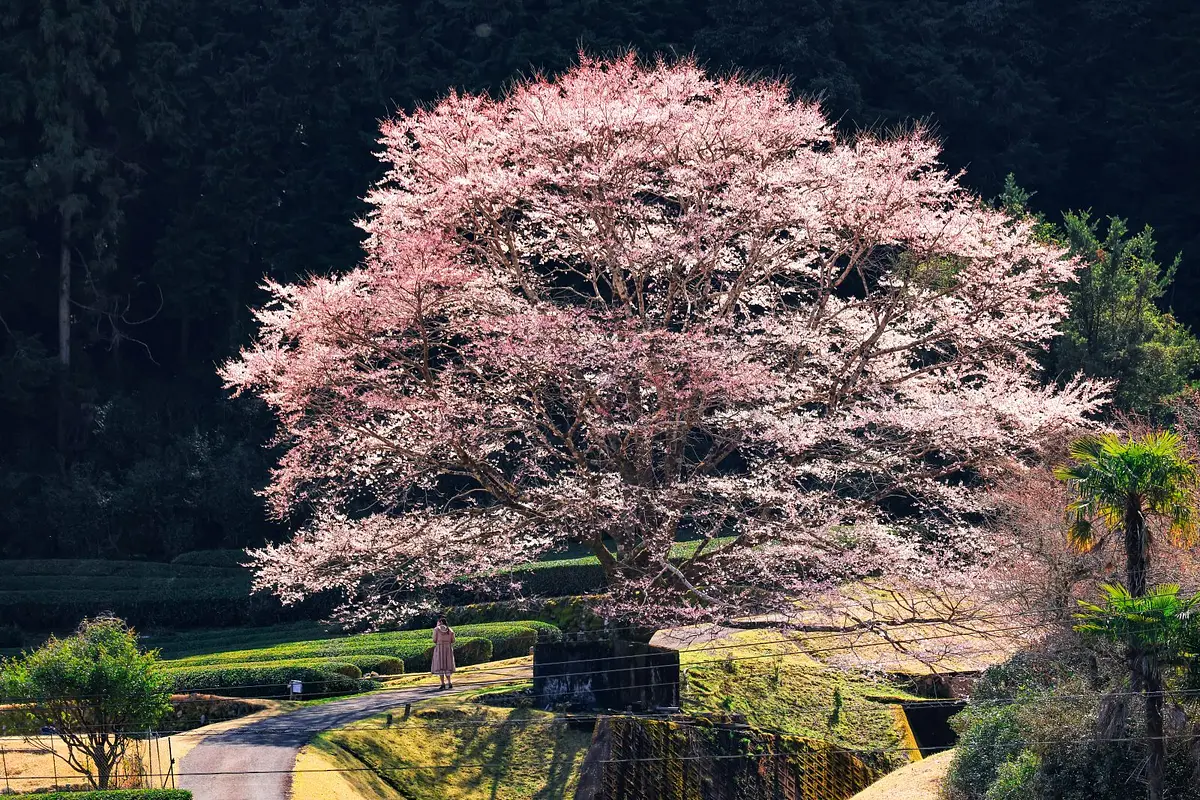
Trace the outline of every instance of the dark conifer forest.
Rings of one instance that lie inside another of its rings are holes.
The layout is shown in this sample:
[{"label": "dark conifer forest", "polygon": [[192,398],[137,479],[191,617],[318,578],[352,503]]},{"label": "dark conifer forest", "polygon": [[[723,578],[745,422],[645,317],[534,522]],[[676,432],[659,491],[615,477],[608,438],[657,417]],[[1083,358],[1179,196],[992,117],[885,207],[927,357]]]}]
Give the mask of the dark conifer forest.
[{"label": "dark conifer forest", "polygon": [[395,110],[434,100],[451,88],[498,91],[519,75],[565,68],[578,52],[694,55],[711,68],[788,77],[797,92],[818,97],[846,133],[927,122],[944,138],[946,160],[978,194],[1043,217],[1048,232],[1090,263],[1074,294],[1079,312],[1047,360],[1048,381],[1078,370],[1120,380],[1117,406],[1149,413],[1195,378],[1199,351],[1188,329],[1200,322],[1200,64],[1200,5],[1177,0],[268,0],[9,0],[0,11],[0,548],[2,556],[169,558],[185,550],[255,545],[280,534],[254,491],[269,479],[274,421],[255,401],[227,397],[215,367],[249,343],[262,283],[345,269],[361,258],[356,218],[381,167],[373,155],[379,120]]}]

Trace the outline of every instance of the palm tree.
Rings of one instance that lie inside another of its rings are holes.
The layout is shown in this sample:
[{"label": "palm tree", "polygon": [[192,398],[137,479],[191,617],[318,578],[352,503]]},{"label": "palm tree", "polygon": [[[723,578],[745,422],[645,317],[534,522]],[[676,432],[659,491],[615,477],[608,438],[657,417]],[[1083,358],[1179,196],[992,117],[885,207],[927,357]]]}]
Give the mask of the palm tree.
[{"label": "palm tree", "polygon": [[[1106,532],[1123,538],[1126,557],[1126,580],[1129,598],[1137,599],[1148,595],[1147,577],[1151,556],[1151,516],[1163,520],[1166,538],[1178,546],[1191,546],[1197,539],[1195,500],[1198,478],[1197,466],[1186,453],[1181,438],[1172,432],[1153,432],[1125,441],[1113,434],[1078,439],[1070,449],[1071,464],[1056,470],[1056,475],[1067,483],[1072,498],[1067,508],[1071,518],[1067,536],[1072,544],[1084,552],[1100,545]],[[1165,762],[1162,671],[1155,651],[1131,633],[1127,639],[1133,688],[1146,694],[1146,727],[1151,751],[1148,766],[1149,800],[1161,800]]]}]

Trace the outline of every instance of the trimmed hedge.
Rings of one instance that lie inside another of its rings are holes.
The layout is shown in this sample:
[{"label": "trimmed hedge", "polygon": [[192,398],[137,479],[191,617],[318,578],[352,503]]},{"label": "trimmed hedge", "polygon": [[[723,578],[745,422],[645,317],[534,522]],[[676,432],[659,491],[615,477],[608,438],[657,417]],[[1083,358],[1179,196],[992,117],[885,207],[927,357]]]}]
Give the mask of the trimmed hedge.
[{"label": "trimmed hedge", "polygon": [[555,631],[548,634],[554,642],[565,632],[599,631],[605,629],[605,620],[594,612],[587,598],[582,596],[563,596],[497,601],[445,607],[440,613],[429,613],[417,617],[408,623],[407,628],[432,628],[438,616],[445,616],[457,625],[505,622],[516,622],[523,625],[529,625],[534,621],[541,625],[547,625]]},{"label": "trimmed hedge", "polygon": [[177,789],[122,789],[120,790],[103,790],[67,792],[32,793],[12,795],[14,797],[23,797],[36,798],[40,800],[192,800],[193,795],[190,791]]},{"label": "trimmed hedge", "polygon": [[[179,576],[179,569],[175,565],[159,562],[89,559],[14,559],[0,561],[0,574],[7,576],[33,576],[38,575],[84,577],[119,576],[129,578],[170,578]],[[229,574],[225,571],[210,568],[202,572],[212,575]]]},{"label": "trimmed hedge", "polygon": [[[165,663],[166,667],[201,666],[322,658],[341,660],[349,656],[389,657],[402,660],[406,672],[429,670],[430,660],[427,653],[432,644],[430,631],[421,630],[365,634],[339,638],[288,643],[266,648],[259,648],[195,656]],[[459,643],[476,638],[488,639],[491,648],[486,659],[477,655],[477,650],[468,648],[458,663],[466,665],[493,658],[506,658],[526,655],[539,638],[556,641],[561,638],[561,632],[549,623],[523,621],[519,622],[456,626]]]},{"label": "trimmed hedge", "polygon": [[342,654],[337,657],[338,661],[354,665],[360,669],[363,674],[373,672],[382,675],[397,675],[404,674],[405,667],[402,659],[392,656],[376,654]]},{"label": "trimmed hedge", "polygon": [[242,564],[249,562],[249,557],[243,549],[217,549],[213,550],[191,551],[183,553],[173,559],[170,563],[174,565],[188,565],[218,567],[233,569],[243,569]]},{"label": "trimmed hedge", "polygon": [[304,666],[282,663],[238,664],[176,668],[163,671],[171,680],[175,693],[202,692],[235,697],[282,697],[288,694],[288,682],[292,680],[303,681],[304,696],[331,696],[357,693],[365,688],[364,681],[331,671],[328,667]]},{"label": "trimmed hedge", "polygon": [[[480,638],[457,638],[453,647],[456,667],[487,662],[493,659],[493,649],[492,644],[489,640]],[[421,671],[428,671],[431,667],[434,647],[430,645],[423,654],[423,665]]]},{"label": "trimmed hedge", "polygon": [[[301,661],[308,663],[321,663],[323,659],[339,660],[357,656],[393,658],[402,662],[404,672],[427,672],[431,663],[431,643],[428,636],[391,642],[373,642],[356,645],[352,640],[331,640],[327,642],[302,643],[255,651],[239,651],[185,659],[175,662],[163,662],[167,668],[217,667],[261,664],[264,666]],[[456,656],[460,665],[480,663],[491,658],[491,642],[487,640],[460,636],[456,644],[456,654],[460,646],[472,641],[485,641],[489,643],[486,657],[477,657],[479,650],[468,648],[462,657]]]},{"label": "trimmed hedge", "polygon": [[[523,565],[502,574],[521,584],[524,595],[546,597],[558,597],[594,594],[604,589],[606,579],[598,560],[594,555],[583,555],[575,558],[554,558]],[[689,558],[701,544],[701,540],[677,541],[671,548],[670,557],[673,561]],[[706,544],[705,554],[731,543],[736,537],[719,537]],[[467,591],[467,596],[472,596],[473,592]]]},{"label": "trimmed hedge", "polygon": [[456,634],[460,636],[487,638],[493,645],[493,658],[497,660],[527,656],[531,648],[540,641],[560,641],[563,634],[553,625],[537,621],[523,621],[511,623],[469,624],[455,627]]},{"label": "trimmed hedge", "polygon": [[603,590],[605,583],[604,573],[597,559],[593,556],[583,558],[540,562],[514,570],[510,573],[513,580],[520,583],[524,594],[549,597],[591,594]]}]

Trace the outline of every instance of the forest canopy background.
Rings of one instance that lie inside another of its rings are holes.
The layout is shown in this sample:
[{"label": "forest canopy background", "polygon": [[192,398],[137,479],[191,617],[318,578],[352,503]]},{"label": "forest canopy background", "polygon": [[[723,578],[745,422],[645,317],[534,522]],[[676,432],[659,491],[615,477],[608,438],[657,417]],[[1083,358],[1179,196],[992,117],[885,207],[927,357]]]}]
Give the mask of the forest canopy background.
[{"label": "forest canopy background", "polygon": [[[1199,161],[1189,146],[1200,133],[1200,66],[1183,56],[1200,35],[1200,8],[1166,1],[1071,0],[1063,3],[848,0],[709,2],[618,0],[601,3],[269,0],[259,3],[115,0],[46,4],[17,0],[0,15],[0,472],[0,552],[7,556],[51,555],[166,558],[193,548],[252,545],[277,537],[256,495],[277,455],[264,448],[275,424],[253,401],[228,402],[213,368],[249,340],[250,314],[264,276],[281,282],[350,268],[360,260],[361,198],[380,174],[375,152],[379,118],[440,96],[450,87],[495,91],[520,72],[565,68],[578,50],[693,53],[712,69],[738,68],[791,77],[796,92],[821,95],[826,112],[846,131],[928,118],[945,141],[944,160],[953,169],[968,167],[967,185],[986,197],[998,196],[1009,171],[1033,194],[1028,205],[1056,223],[1067,208],[1128,218],[1130,232],[1154,225],[1161,262],[1183,253],[1176,277],[1157,298],[1189,324],[1197,320]],[[71,280],[66,368],[60,343],[58,296],[64,250]]]}]

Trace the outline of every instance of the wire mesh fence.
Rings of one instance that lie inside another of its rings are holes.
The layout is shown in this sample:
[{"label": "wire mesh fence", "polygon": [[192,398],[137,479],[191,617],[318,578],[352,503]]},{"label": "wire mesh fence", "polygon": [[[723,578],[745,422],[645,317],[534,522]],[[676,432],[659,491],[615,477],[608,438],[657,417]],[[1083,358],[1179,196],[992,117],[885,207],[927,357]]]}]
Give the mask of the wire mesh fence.
[{"label": "wire mesh fence", "polygon": [[879,758],[871,754],[860,754],[822,741],[758,731],[744,724],[698,719],[651,720],[631,718],[613,718],[609,722],[611,749],[603,763],[598,800],[846,800],[884,775],[887,770]]}]

